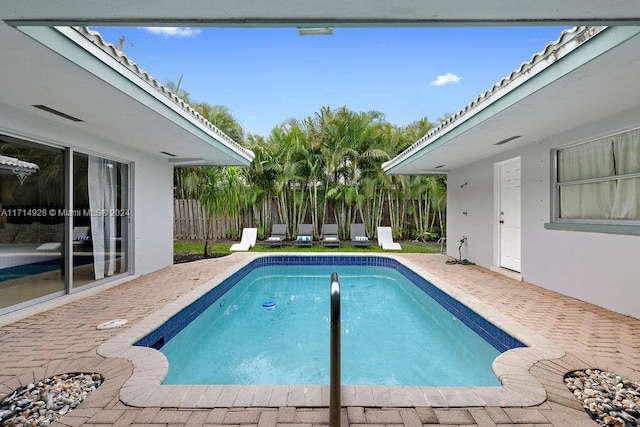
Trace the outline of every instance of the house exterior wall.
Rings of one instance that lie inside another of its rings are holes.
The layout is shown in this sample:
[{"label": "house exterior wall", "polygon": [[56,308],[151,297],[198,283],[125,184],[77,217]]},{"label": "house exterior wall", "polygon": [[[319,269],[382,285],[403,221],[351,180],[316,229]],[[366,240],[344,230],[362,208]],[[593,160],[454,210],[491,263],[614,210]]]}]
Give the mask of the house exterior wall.
[{"label": "house exterior wall", "polygon": [[[550,139],[530,144],[465,166],[451,171],[448,178],[448,205],[447,209],[448,237],[448,255],[457,258],[459,242],[463,235],[468,239],[462,248],[462,257],[487,268],[497,267],[499,263],[495,254],[497,242],[494,179],[494,164],[516,157],[521,157],[522,175],[521,207],[522,230],[521,234],[522,276],[524,281],[566,295],[627,315],[640,319],[640,236],[545,229],[544,224],[551,221],[551,149],[567,146],[581,141],[567,139],[559,135]],[[600,136],[598,123],[594,123],[581,130],[585,140]],[[609,128],[612,120],[617,120],[629,129],[640,125],[620,118],[608,119]]]},{"label": "house exterior wall", "polygon": [[67,124],[65,119],[51,119],[22,112],[8,106],[0,104],[0,133],[36,142],[53,144],[62,147],[69,147],[84,153],[112,158],[122,162],[130,162],[129,178],[132,183],[130,199],[132,203],[130,207],[132,226],[130,240],[130,250],[133,256],[130,270],[132,274],[146,274],[172,264],[173,260],[173,167],[167,163],[166,159],[152,156],[129,147],[127,143],[134,144],[136,141],[113,141],[85,133],[81,129],[81,124]]},{"label": "house exterior wall", "polygon": [[135,221],[133,226],[134,240],[134,274],[141,274],[149,273],[173,264],[173,168],[163,159],[153,159],[142,157],[136,161],[134,169],[134,205],[132,212]]}]

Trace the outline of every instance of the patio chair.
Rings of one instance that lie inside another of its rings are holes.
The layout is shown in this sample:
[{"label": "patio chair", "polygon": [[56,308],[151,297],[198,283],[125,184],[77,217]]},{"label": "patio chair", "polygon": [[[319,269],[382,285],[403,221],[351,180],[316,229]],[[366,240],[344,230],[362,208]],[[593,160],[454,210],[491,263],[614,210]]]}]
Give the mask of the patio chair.
[{"label": "patio chair", "polygon": [[230,248],[230,251],[247,251],[251,248],[255,246],[256,241],[257,237],[257,228],[244,228],[242,233],[241,242],[233,244]]},{"label": "patio chair", "polygon": [[[73,236],[73,245],[81,245],[87,242],[91,242],[90,227],[88,226],[78,226],[73,228],[72,234]],[[62,243],[60,242],[48,242],[42,244],[35,248],[37,250],[57,250],[61,249]]]},{"label": "patio chair", "polygon": [[383,250],[400,250],[402,249],[400,244],[393,241],[392,231],[391,227],[377,227],[377,237],[379,246],[381,246]]},{"label": "patio chair", "polygon": [[367,247],[371,245],[371,242],[366,234],[365,228],[364,224],[360,223],[350,224],[350,230],[351,244],[354,246],[363,247]]},{"label": "patio chair", "polygon": [[313,226],[310,224],[299,224],[298,229],[298,233],[296,238],[294,241],[295,246],[313,246]]},{"label": "patio chair", "polygon": [[285,240],[286,240],[287,230],[286,224],[273,224],[271,234],[263,243],[267,245],[274,246],[282,246]]},{"label": "patio chair", "polygon": [[322,238],[321,242],[323,246],[328,247],[340,247],[340,240],[338,234],[338,224],[324,224],[322,230]]}]

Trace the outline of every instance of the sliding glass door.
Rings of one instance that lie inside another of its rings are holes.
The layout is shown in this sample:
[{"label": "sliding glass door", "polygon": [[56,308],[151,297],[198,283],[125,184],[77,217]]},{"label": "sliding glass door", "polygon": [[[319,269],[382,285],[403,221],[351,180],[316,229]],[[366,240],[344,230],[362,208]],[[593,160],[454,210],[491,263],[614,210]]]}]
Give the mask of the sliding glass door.
[{"label": "sliding glass door", "polygon": [[11,306],[20,306],[29,301],[36,301],[42,298],[63,293],[65,289],[64,278],[62,270],[62,242],[65,218],[58,215],[64,212],[64,150],[32,143],[0,135],[0,311]]},{"label": "sliding glass door", "polygon": [[74,252],[73,287],[80,287],[111,276],[127,271],[127,233],[129,221],[128,194],[128,168],[126,164],[103,158],[74,152],[73,164],[74,168],[74,210],[79,214],[73,216]]},{"label": "sliding glass door", "polygon": [[57,148],[0,135],[0,314],[17,309],[94,284],[128,272],[129,188],[129,167],[126,163],[61,148]]}]

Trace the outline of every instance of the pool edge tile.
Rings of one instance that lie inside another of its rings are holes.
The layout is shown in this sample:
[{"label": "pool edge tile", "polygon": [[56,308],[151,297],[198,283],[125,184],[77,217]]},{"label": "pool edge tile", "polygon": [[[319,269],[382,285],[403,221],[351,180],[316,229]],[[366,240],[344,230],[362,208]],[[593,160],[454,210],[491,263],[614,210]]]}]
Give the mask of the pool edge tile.
[{"label": "pool edge tile", "polygon": [[302,385],[293,385],[289,387],[289,392],[287,396],[286,402],[286,406],[303,406],[305,400],[306,386]]},{"label": "pool edge tile", "polygon": [[251,386],[245,385],[247,386],[241,386],[237,395],[233,402],[233,406],[248,407],[252,406],[252,402],[257,391],[258,386]]},{"label": "pool edge tile", "polygon": [[216,385],[210,385],[205,388],[201,397],[197,403],[195,408],[215,408],[219,397],[223,390],[224,386]]},{"label": "pool edge tile", "polygon": [[257,407],[268,407],[271,399],[272,390],[272,386],[257,386],[253,399],[250,406]]},{"label": "pool edge tile", "polygon": [[270,401],[268,406],[276,406],[274,407],[286,406],[288,396],[289,392],[289,386],[273,386]]}]

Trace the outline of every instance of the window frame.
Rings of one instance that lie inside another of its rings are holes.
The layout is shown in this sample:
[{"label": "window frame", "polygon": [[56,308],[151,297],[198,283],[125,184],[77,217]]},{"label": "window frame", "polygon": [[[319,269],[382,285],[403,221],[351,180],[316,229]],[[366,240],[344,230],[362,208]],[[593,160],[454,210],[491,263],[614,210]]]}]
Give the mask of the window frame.
[{"label": "window frame", "polygon": [[[618,234],[640,234],[640,219],[636,220],[620,219],[596,219],[560,218],[560,188],[564,186],[603,182],[616,181],[620,179],[627,179],[640,178],[640,172],[623,174],[611,175],[610,176],[567,181],[560,183],[558,181],[559,164],[558,157],[560,152],[566,149],[582,145],[593,143],[600,140],[613,137],[640,130],[640,127],[630,129],[602,136],[551,150],[551,220],[551,224],[545,224],[545,228],[552,229],[563,229],[579,231],[591,231],[610,232]],[[591,230],[589,225],[598,226]],[[616,231],[606,231],[610,229]]]}]

